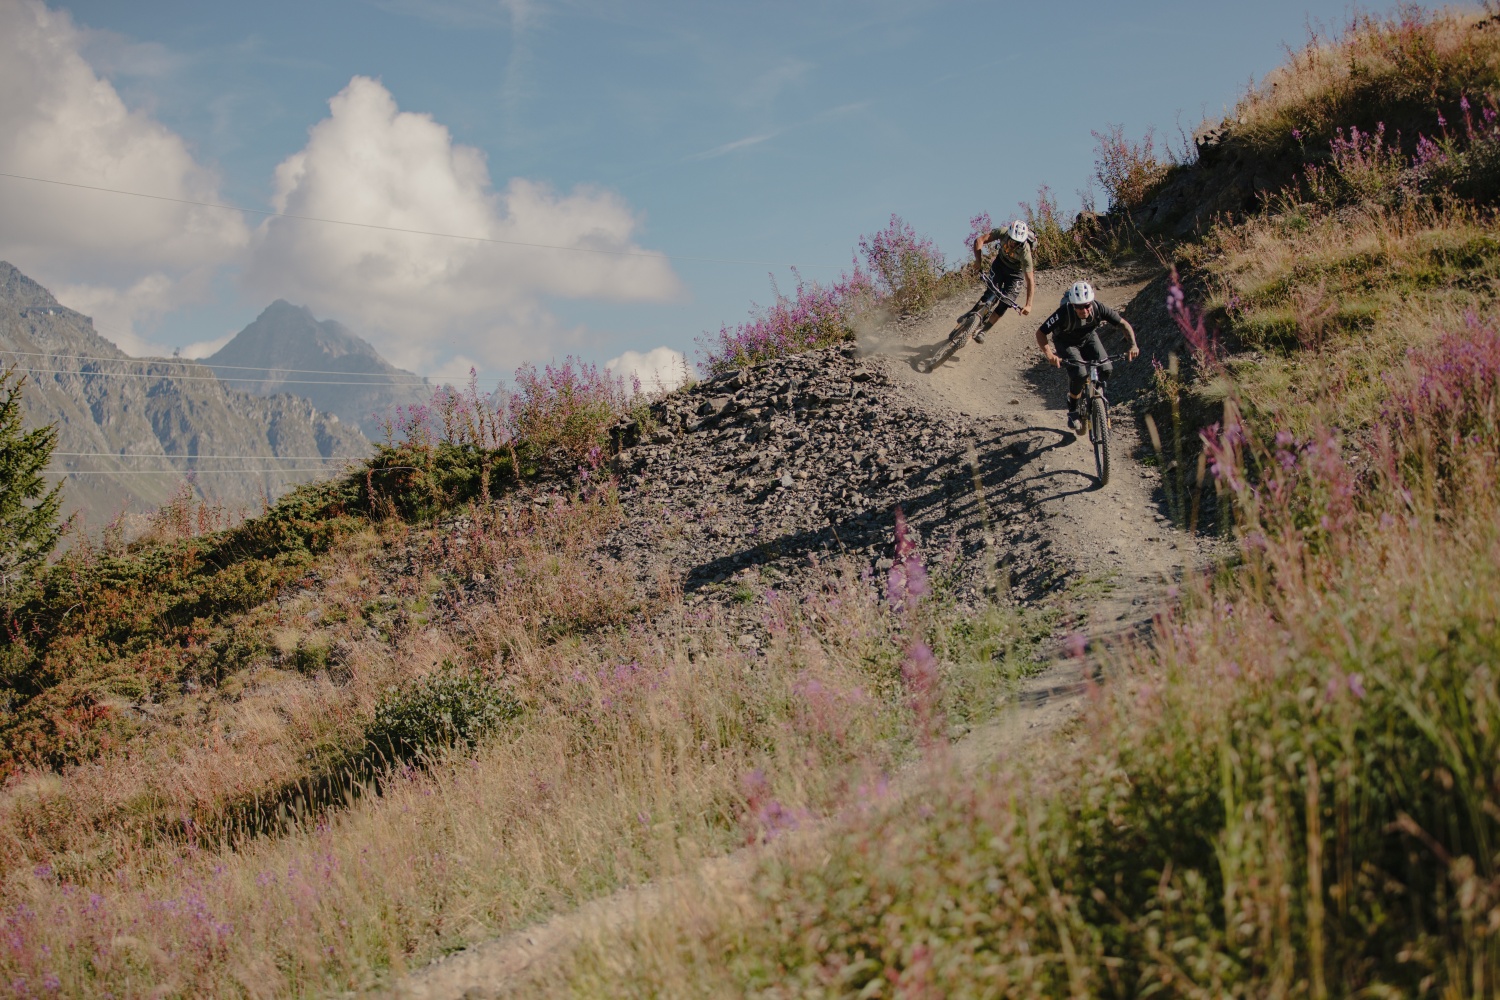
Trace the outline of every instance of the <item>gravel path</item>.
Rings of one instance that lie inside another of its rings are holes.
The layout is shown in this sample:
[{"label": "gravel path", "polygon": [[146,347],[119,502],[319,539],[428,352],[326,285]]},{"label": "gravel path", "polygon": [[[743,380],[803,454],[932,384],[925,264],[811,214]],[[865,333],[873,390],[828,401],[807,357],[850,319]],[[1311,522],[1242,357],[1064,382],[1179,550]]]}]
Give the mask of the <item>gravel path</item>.
[{"label": "gravel path", "polygon": [[[733,601],[734,587],[744,583],[793,587],[814,558],[847,553],[881,567],[890,556],[892,505],[900,503],[931,549],[958,548],[970,567],[974,594],[986,580],[1001,580],[1000,599],[1027,603],[1082,581],[1063,631],[1105,642],[1146,628],[1172,582],[1206,557],[1211,546],[1170,526],[1157,473],[1134,460],[1139,445],[1129,400],[1149,382],[1150,361],[1180,346],[1146,291],[1155,272],[1123,272],[1098,282],[1101,300],[1127,311],[1139,334],[1144,355],[1114,378],[1114,474],[1108,487],[1098,487],[1091,448],[1065,428],[1066,374],[1040,361],[1033,332],[1077,273],[1057,271],[1041,275],[1032,316],[1005,316],[981,345],[970,344],[932,374],[920,374],[914,363],[939,345],[974,296],[947,301],[919,321],[890,324],[851,347],[784,359],[735,378],[707,382],[657,408],[658,426],[622,455],[626,523],[606,547],[612,557],[634,563],[644,579],[668,571],[682,579],[686,601]],[[751,848],[707,863],[690,876],[616,892],[538,925],[466,949],[407,976],[384,995],[407,1000],[496,997],[524,993],[526,979],[579,942],[648,917],[673,900],[744,892],[761,853]],[[973,767],[1006,755],[1033,751],[1040,736],[1059,730],[1078,715],[1088,661],[1060,655],[1051,667],[1022,684],[1014,711],[966,736],[952,750],[959,766]],[[742,645],[758,643],[753,620],[745,619]],[[1105,344],[1113,351],[1124,339],[1110,333]],[[973,485],[976,466],[983,489],[983,503]]]}]

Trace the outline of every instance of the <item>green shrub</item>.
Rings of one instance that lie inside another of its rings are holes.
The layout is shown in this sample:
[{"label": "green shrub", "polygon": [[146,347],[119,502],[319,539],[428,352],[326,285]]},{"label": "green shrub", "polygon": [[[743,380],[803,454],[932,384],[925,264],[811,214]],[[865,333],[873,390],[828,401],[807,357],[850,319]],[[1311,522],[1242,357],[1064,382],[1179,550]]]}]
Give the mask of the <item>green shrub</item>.
[{"label": "green shrub", "polygon": [[472,745],[485,735],[521,713],[521,706],[509,693],[497,686],[478,669],[460,667],[448,660],[439,669],[404,688],[390,687],[381,697],[366,732],[367,741],[375,751],[391,760],[406,760],[429,751],[463,744]]},{"label": "green shrub", "polygon": [[945,289],[943,279],[947,269],[942,255],[930,238],[919,235],[909,223],[893,213],[887,227],[871,236],[860,236],[859,249],[875,279],[877,289],[892,308],[899,314],[914,313],[930,305],[942,295]]},{"label": "green shrub", "polygon": [[66,527],[57,521],[61,504],[61,480],[49,489],[40,472],[49,464],[57,435],[52,425],[27,432],[22,429],[22,390],[25,380],[12,366],[0,374],[0,596],[5,596],[51,553]]}]

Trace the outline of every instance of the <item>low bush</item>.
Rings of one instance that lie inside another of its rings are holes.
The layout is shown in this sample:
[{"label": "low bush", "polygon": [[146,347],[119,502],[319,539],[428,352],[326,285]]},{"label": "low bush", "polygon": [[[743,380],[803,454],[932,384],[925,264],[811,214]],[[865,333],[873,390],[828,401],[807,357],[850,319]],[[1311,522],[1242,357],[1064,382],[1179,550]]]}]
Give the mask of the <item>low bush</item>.
[{"label": "low bush", "polygon": [[911,225],[893,213],[886,228],[868,236],[861,236],[858,246],[884,304],[895,312],[904,315],[914,313],[932,304],[946,289],[944,278],[948,271],[943,257],[931,239],[918,235]]},{"label": "low bush", "polygon": [[1126,139],[1122,125],[1109,125],[1105,132],[1094,131],[1096,165],[1094,174],[1106,193],[1111,211],[1127,213],[1141,207],[1149,198],[1166,175],[1168,166],[1156,156],[1154,130],[1149,129],[1139,142]]},{"label": "low bush", "polygon": [[1500,464],[1500,335],[1493,321],[1482,321],[1470,312],[1465,329],[1443,335],[1435,344],[1411,351],[1406,374],[1392,376],[1393,391],[1384,412],[1384,425],[1394,440],[1388,453],[1393,456],[1391,474],[1397,489],[1416,494],[1425,510],[1465,504],[1467,491],[1476,483],[1483,484]]},{"label": "low bush", "polygon": [[463,745],[472,747],[483,737],[521,713],[521,706],[513,696],[476,668],[462,668],[446,659],[436,671],[402,686],[387,688],[375,706],[373,718],[366,730],[366,740],[375,751],[389,761],[403,761],[432,751]]},{"label": "low bush", "polygon": [[874,304],[875,290],[872,279],[858,267],[827,287],[799,277],[793,297],[778,295],[773,306],[754,309],[752,319],[732,327],[724,324],[712,340],[699,339],[706,369],[715,374],[773,358],[815,349],[853,338],[855,318]]},{"label": "low bush", "polygon": [[511,427],[515,438],[542,456],[556,454],[574,466],[607,443],[607,428],[629,409],[632,399],[640,393],[640,385],[627,386],[623,379],[593,364],[569,358],[559,365],[548,364],[540,370],[528,363],[517,370],[513,389],[507,405]]},{"label": "low bush", "polygon": [[1021,208],[1025,219],[1036,236],[1036,243],[1034,249],[1035,261],[1037,268],[1051,268],[1075,261],[1080,257],[1079,243],[1069,226],[1064,225],[1057,200],[1047,185],[1043,184],[1038,189],[1035,203],[1021,202]]}]

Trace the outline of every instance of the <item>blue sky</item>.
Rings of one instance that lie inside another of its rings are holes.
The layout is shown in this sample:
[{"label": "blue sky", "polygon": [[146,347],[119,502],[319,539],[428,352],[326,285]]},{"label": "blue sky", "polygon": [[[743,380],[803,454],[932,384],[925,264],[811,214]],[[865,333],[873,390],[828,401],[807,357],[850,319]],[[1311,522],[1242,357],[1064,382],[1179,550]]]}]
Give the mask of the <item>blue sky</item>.
[{"label": "blue sky", "polygon": [[[957,257],[972,214],[1010,215],[1045,182],[1072,208],[1093,169],[1093,130],[1120,122],[1134,136],[1155,125],[1166,139],[1222,112],[1304,38],[1307,20],[1338,25],[1346,3],[1275,0],[1254,4],[1056,2],[614,3],[585,0],[335,0],[214,5],[182,0],[88,0],[42,7],[37,0],[0,0],[53,19],[23,44],[71,47],[130,113],[117,138],[141,130],[163,149],[104,185],[201,196],[250,207],[370,213],[357,219],[447,232],[489,211],[486,233],[576,244],[801,265],[808,278],[830,278],[849,263],[856,240],[897,212]],[[222,223],[160,205],[105,240],[79,225],[0,240],[7,259],[94,307],[102,330],[128,348],[157,350],[224,338],[280,294],[349,323],[398,363],[434,372],[474,363],[494,378],[522,360],[574,353],[596,360],[662,346],[693,354],[696,337],[771,297],[770,271],[788,287],[786,267],[635,259],[639,267],[604,268],[587,253],[444,250],[427,238],[307,233],[316,223]],[[0,170],[22,174],[48,167],[87,184],[90,158],[43,158],[0,144]],[[36,185],[0,178],[0,232],[26,229]],[[109,216],[115,196],[53,190],[49,211]],[[211,231],[198,244],[157,252],[172,226]],[[379,181],[345,183],[338,171],[369,168]],[[84,91],[82,69],[58,93]],[[156,179],[147,160],[176,164]],[[433,174],[451,160],[457,181]],[[381,132],[370,152],[362,128]],[[149,247],[131,250],[132,228]]]}]

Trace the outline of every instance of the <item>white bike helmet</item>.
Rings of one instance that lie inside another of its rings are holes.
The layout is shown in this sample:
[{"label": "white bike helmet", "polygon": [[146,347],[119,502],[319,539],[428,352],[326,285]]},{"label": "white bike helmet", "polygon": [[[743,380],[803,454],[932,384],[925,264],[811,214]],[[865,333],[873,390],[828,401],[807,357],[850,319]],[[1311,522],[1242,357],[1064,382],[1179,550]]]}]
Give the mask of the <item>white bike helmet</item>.
[{"label": "white bike helmet", "polygon": [[1027,223],[1020,220],[1016,220],[1010,226],[1008,230],[1008,235],[1010,239],[1018,243],[1024,243],[1031,238],[1031,230]]},{"label": "white bike helmet", "polygon": [[1088,281],[1078,281],[1069,288],[1066,299],[1071,305],[1078,306],[1087,305],[1095,301],[1095,291]]}]

